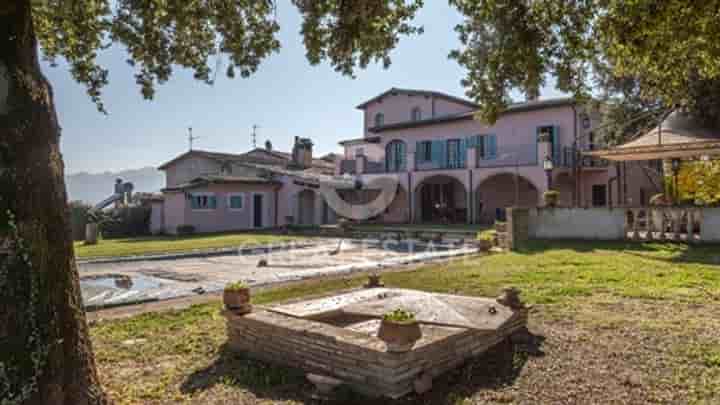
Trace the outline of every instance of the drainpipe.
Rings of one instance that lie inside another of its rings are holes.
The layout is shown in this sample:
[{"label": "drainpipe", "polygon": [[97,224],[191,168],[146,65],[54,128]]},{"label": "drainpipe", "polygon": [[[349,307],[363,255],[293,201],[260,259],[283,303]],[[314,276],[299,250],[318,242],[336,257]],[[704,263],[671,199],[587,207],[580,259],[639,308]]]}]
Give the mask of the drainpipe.
[{"label": "drainpipe", "polygon": [[[608,180],[607,185],[608,192],[609,194],[609,203],[611,209],[613,206],[613,197],[612,186],[613,182],[617,181],[618,180],[618,176],[616,175]],[[619,205],[619,200],[618,203]]]},{"label": "drainpipe", "polygon": [[571,107],[573,111],[573,152],[573,166],[572,168],[575,175],[575,188],[574,203],[577,208],[580,204],[580,192],[581,186],[580,187],[581,180],[580,182],[581,169],[578,163],[580,156],[578,145],[578,141],[577,118],[578,112],[575,104],[573,103]]}]

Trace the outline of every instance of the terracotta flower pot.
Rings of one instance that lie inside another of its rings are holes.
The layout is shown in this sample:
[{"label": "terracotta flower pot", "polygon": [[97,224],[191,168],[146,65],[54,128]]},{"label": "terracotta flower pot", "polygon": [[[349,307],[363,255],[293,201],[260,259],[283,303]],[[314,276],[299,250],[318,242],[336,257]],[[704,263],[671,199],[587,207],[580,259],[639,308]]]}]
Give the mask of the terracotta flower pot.
[{"label": "terracotta flower pot", "polygon": [[483,252],[487,252],[491,249],[493,245],[492,241],[484,239],[481,239],[477,241],[477,243],[478,249]]},{"label": "terracotta flower pot", "polygon": [[378,334],[378,337],[386,343],[388,353],[389,352],[406,352],[411,350],[417,340],[421,339],[422,333],[418,322],[414,321],[406,323],[400,323],[384,320],[382,319]]},{"label": "terracotta flower pot", "polygon": [[247,313],[251,312],[250,295],[250,291],[249,287],[244,289],[234,290],[225,290],[223,293],[223,302],[226,308],[228,309],[237,311],[241,313]]}]

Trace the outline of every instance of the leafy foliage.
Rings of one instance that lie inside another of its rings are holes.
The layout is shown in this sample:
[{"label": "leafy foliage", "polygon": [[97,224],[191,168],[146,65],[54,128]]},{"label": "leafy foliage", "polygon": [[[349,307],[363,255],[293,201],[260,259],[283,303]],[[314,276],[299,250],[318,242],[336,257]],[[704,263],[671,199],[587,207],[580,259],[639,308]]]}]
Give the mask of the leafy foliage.
[{"label": "leafy foliage", "polygon": [[510,91],[518,87],[529,95],[536,95],[545,75],[555,75],[559,89],[584,99],[598,89],[616,93],[621,80],[634,86],[637,98],[650,105],[683,106],[706,120],[717,122],[720,111],[717,94],[707,90],[720,83],[720,48],[719,1],[688,2],[683,0],[587,0],[570,2],[562,0],[450,0],[465,17],[465,21],[457,27],[463,47],[451,55],[469,72],[464,84],[469,87],[468,94],[482,104],[481,117],[493,123],[506,105]]},{"label": "leafy foliage", "polygon": [[[678,186],[678,200],[697,205],[720,205],[720,161],[708,161],[684,162],[681,166],[678,172],[677,182]],[[672,179],[668,179],[667,184],[673,184]]]},{"label": "leafy foliage", "polygon": [[225,291],[239,291],[246,290],[250,287],[249,286],[246,282],[242,281],[235,281],[237,282],[232,282],[227,284],[224,288]]},{"label": "leafy foliage", "polygon": [[399,308],[384,314],[382,320],[394,323],[405,324],[410,324],[415,322],[415,314],[409,311]]},{"label": "leafy foliage", "polygon": [[[281,49],[277,37],[280,27],[276,19],[276,0],[199,0],[189,1],[155,0],[149,1],[117,0],[111,8],[109,0],[92,0],[80,1],[48,0],[33,3],[33,17],[37,36],[47,59],[54,63],[58,57],[64,57],[69,62],[74,79],[86,85],[88,94],[100,110],[105,111],[100,97],[102,87],[108,83],[109,72],[97,63],[98,52],[114,44],[124,46],[128,53],[127,63],[136,68],[135,78],[144,98],[152,99],[157,85],[168,81],[175,66],[193,69],[195,78],[209,84],[213,83],[217,74],[211,67],[213,59],[227,54],[230,62],[225,74],[230,78],[235,77],[235,69],[239,70],[241,77],[250,77],[268,56]],[[314,0],[293,0],[303,17],[302,32],[307,49],[307,58],[313,65],[328,59],[336,70],[346,75],[352,75],[356,66],[363,68],[373,61],[381,61],[386,68],[391,62],[389,52],[397,45],[400,36],[419,33],[423,30],[408,23],[423,4],[423,0],[370,0],[366,1]]]}]

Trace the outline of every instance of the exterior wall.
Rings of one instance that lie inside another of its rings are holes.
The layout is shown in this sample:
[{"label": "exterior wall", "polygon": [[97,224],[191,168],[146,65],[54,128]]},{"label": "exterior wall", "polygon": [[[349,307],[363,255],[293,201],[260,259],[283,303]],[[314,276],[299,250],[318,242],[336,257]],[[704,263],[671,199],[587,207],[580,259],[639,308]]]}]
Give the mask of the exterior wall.
[{"label": "exterior wall", "polygon": [[172,187],[189,181],[202,175],[213,174],[218,174],[221,168],[220,163],[214,160],[195,156],[197,157],[182,159],[171,165],[165,170],[166,174],[166,187]]},{"label": "exterior wall", "polygon": [[[166,232],[175,234],[178,225],[193,225],[198,233],[218,232],[236,230],[253,229],[253,194],[260,194],[264,195],[263,227],[275,227],[275,187],[270,185],[213,184],[206,187],[194,189],[187,193],[213,193],[217,198],[217,208],[212,210],[192,210],[185,194],[181,192],[165,194],[165,216]],[[234,193],[243,193],[243,208],[239,210],[229,210],[229,196]]]},{"label": "exterior wall", "polygon": [[164,215],[163,209],[164,207],[164,201],[153,201],[151,204],[150,230],[151,234],[157,234],[165,232]]},{"label": "exterior wall", "polygon": [[706,242],[720,243],[720,208],[708,208],[703,210],[702,215],[701,239]]},{"label": "exterior wall", "polygon": [[384,124],[390,124],[411,121],[413,108],[418,107],[421,111],[421,118],[424,119],[455,114],[470,111],[471,107],[444,99],[427,95],[410,95],[401,93],[396,95],[389,95],[378,101],[373,102],[366,106],[364,114],[364,133],[368,135],[368,128],[375,126],[374,120],[377,113],[384,113]]},{"label": "exterior wall", "polygon": [[621,240],[625,238],[625,209],[591,208],[560,208],[550,209],[538,208],[530,210],[529,233],[531,239],[569,239],[592,240]]}]

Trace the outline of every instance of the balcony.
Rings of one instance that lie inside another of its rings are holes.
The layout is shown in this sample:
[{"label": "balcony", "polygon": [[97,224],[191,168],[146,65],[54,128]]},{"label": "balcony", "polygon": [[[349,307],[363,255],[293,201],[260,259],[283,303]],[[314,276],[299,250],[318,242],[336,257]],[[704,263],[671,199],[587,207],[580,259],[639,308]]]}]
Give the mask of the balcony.
[{"label": "balcony", "polygon": [[483,168],[509,167],[520,166],[531,166],[538,165],[538,150],[536,144],[522,144],[518,145],[499,145],[495,154],[491,155],[485,154],[482,149],[478,149],[476,168]]},{"label": "balcony", "polygon": [[[610,162],[607,160],[590,156],[581,156],[579,163],[579,167],[586,168],[593,169],[591,168],[605,169],[609,167]],[[575,158],[574,149],[573,147],[563,147],[562,159],[559,163],[559,167],[572,168],[576,165],[574,163]]]}]

